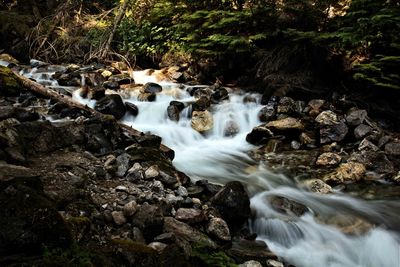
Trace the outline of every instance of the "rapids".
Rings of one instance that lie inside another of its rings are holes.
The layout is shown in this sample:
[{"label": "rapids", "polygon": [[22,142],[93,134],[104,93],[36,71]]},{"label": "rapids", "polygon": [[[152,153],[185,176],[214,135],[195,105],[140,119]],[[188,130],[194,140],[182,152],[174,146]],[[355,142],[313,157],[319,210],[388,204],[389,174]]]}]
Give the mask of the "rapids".
[{"label": "rapids", "polygon": [[[146,75],[146,71],[137,71],[132,74],[136,83],[157,82],[163,87],[163,91],[158,94],[155,102],[141,102],[137,100],[138,91],[132,91],[124,95],[124,101],[132,102],[139,107],[138,117],[127,115],[121,119],[124,123],[144,132],[150,132],[162,137],[164,144],[172,148],[177,153],[173,163],[177,169],[184,172],[194,179],[203,179],[222,184],[228,181],[237,180],[246,184],[251,196],[251,205],[256,217],[249,222],[249,228],[258,234],[259,239],[266,241],[271,250],[284,259],[284,261],[299,267],[400,267],[400,204],[390,200],[372,201],[363,200],[338,192],[327,195],[321,195],[305,191],[298,187],[293,179],[272,172],[251,160],[247,152],[254,147],[245,141],[246,134],[259,124],[257,113],[261,108],[259,95],[251,94],[257,101],[244,103],[244,98],[250,94],[230,91],[230,99],[212,107],[214,122],[213,130],[206,135],[201,135],[190,127],[189,108],[185,108],[181,113],[180,122],[171,121],[168,117],[166,111],[170,101],[175,100],[188,103],[194,100],[186,91],[189,86],[157,80],[154,76]],[[345,234],[336,226],[326,224],[317,219],[317,214],[325,216],[344,215],[353,215],[375,225],[373,229],[357,235]],[[299,217],[285,215],[274,210],[268,201],[274,196],[285,197],[307,206],[310,211]],[[49,79],[53,71],[45,73],[34,70],[23,74],[48,86],[57,87],[56,82]],[[80,98],[77,89],[72,96],[78,101],[93,107],[95,102]],[[237,133],[233,136],[225,136],[227,127],[234,127]]]}]

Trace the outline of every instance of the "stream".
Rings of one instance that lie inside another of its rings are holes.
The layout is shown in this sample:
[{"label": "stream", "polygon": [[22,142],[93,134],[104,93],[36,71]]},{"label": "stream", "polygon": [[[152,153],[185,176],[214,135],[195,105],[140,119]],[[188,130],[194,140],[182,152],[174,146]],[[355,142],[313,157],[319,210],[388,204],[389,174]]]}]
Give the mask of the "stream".
[{"label": "stream", "polygon": [[[141,102],[137,100],[138,90],[129,92],[128,96],[124,96],[124,100],[136,104],[140,110],[138,116],[125,115],[122,119],[124,123],[144,132],[149,132],[161,136],[164,144],[172,148],[175,152],[174,166],[194,179],[204,179],[221,184],[234,180],[244,182],[251,196],[251,205],[256,217],[249,222],[249,228],[268,244],[269,248],[286,262],[301,267],[400,267],[400,205],[399,201],[383,200],[366,201],[337,191],[333,194],[322,195],[305,191],[298,186],[293,178],[274,173],[251,159],[246,153],[255,147],[246,142],[245,137],[254,127],[260,124],[257,114],[262,107],[259,103],[261,95],[236,92],[230,92],[230,99],[211,107],[215,127],[205,136],[191,128],[190,111],[188,107],[183,110],[179,122],[171,121],[168,117],[166,111],[170,101],[175,100],[185,103],[195,100],[185,91],[189,86],[163,81],[157,81],[154,76],[146,75],[146,71],[136,71],[132,74],[136,83],[156,82],[163,86],[163,91],[157,94],[156,102]],[[321,217],[341,216],[353,215],[376,226],[360,234],[345,234],[339,227],[322,222]],[[271,206],[270,199],[276,196],[284,197],[302,204],[309,208],[309,211],[299,217],[280,213]],[[22,72],[26,76],[32,78],[47,86],[57,87],[57,82],[50,79],[53,69],[46,73],[33,70]],[[79,97],[79,90],[75,90],[72,95],[75,100],[93,107],[95,102]],[[233,126],[237,133],[233,136],[226,135],[226,129]],[[245,102],[243,98],[251,96],[257,102]]]}]

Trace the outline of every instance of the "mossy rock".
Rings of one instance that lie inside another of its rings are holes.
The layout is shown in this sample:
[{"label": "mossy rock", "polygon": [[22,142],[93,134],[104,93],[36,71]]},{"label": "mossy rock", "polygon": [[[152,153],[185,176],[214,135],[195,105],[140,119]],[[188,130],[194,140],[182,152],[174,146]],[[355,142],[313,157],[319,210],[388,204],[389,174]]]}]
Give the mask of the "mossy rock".
[{"label": "mossy rock", "polygon": [[55,248],[68,248],[72,242],[71,234],[63,219],[54,207],[54,205],[43,193],[40,182],[38,178],[18,178],[0,183],[0,257],[16,254],[22,254],[35,255],[42,254],[42,247]]},{"label": "mossy rock", "polygon": [[158,254],[155,250],[151,248],[144,244],[130,240],[121,239],[111,240],[116,250],[116,256],[124,261],[124,265],[129,266],[138,266],[147,267],[160,266]]},{"label": "mossy rock", "polygon": [[17,76],[13,73],[11,69],[1,66],[0,67],[0,95],[7,96],[18,96],[22,87],[20,81]]},{"label": "mossy rock", "polygon": [[233,259],[228,256],[224,251],[220,250],[209,250],[211,249],[203,244],[199,243],[194,245],[193,246],[191,260],[194,266],[203,266],[226,267],[236,267],[238,266]]}]

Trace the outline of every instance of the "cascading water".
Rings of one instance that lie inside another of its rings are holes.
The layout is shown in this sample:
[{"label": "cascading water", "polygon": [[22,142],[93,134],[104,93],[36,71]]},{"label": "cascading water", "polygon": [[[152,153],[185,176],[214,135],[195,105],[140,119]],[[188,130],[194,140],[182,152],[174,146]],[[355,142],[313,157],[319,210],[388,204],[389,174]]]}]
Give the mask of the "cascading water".
[{"label": "cascading water", "polygon": [[[159,81],[153,76],[147,75],[145,71],[133,72],[136,83],[157,82],[163,86],[163,91],[158,94],[155,102],[141,102],[137,100],[138,91],[131,91],[125,100],[138,105],[139,113],[137,117],[126,115],[121,121],[139,130],[156,134],[163,138],[163,143],[175,150],[176,156],[173,162],[176,168],[196,179],[207,179],[214,182],[223,183],[232,180],[238,180],[245,183],[252,195],[251,205],[256,217],[249,223],[250,229],[258,234],[258,238],[266,241],[272,251],[283,258],[287,262],[299,267],[400,267],[400,220],[399,216],[400,204],[393,201],[367,201],[354,198],[338,192],[328,195],[321,195],[301,190],[290,178],[271,172],[262,166],[256,166],[246,153],[253,147],[245,141],[245,136],[255,126],[259,124],[257,114],[261,107],[258,103],[244,102],[245,94],[230,93],[230,99],[212,107],[214,126],[212,131],[206,135],[202,135],[191,128],[188,108],[183,110],[179,122],[171,121],[167,115],[167,108],[171,100],[178,100],[184,103],[192,102],[193,98],[185,91],[188,87],[172,83]],[[338,215],[355,216],[376,225],[374,229],[353,235],[344,233],[339,227],[324,223],[318,218]],[[269,200],[274,196],[285,197],[304,205],[311,210],[300,216],[289,216],[276,211],[271,205]],[[82,99],[76,90],[73,96],[78,101],[93,106],[95,102]],[[227,135],[227,129],[233,129],[234,135]],[[256,99],[260,98],[256,95],[252,95]]]}]

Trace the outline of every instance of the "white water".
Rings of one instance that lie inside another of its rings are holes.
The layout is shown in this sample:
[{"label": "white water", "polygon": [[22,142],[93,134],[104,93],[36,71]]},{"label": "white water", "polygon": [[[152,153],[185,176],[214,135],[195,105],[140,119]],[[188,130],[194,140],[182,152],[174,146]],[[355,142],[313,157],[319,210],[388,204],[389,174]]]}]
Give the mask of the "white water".
[{"label": "white water", "polygon": [[[289,263],[299,267],[400,267],[400,220],[399,216],[400,204],[393,201],[366,201],[350,197],[340,193],[332,195],[320,195],[304,191],[298,188],[292,180],[282,175],[275,174],[260,166],[249,172],[250,167],[256,165],[245,153],[253,147],[245,141],[245,136],[255,126],[259,124],[257,114],[261,107],[258,103],[243,103],[244,95],[234,93],[230,94],[230,100],[213,106],[214,127],[212,132],[204,136],[191,129],[188,108],[181,112],[180,122],[169,121],[166,111],[171,100],[177,100],[186,103],[194,100],[185,91],[186,87],[171,83],[158,81],[152,76],[148,76],[145,71],[133,73],[136,83],[157,82],[163,86],[163,92],[157,95],[156,102],[140,102],[136,99],[137,91],[130,92],[131,97],[125,100],[136,104],[139,108],[139,115],[135,118],[131,116],[124,116],[123,121],[139,130],[156,134],[163,138],[163,143],[175,150],[176,154],[174,165],[180,170],[197,179],[205,178],[218,183],[234,180],[238,180],[246,183],[250,192],[254,195],[251,200],[252,209],[256,211],[256,218],[249,223],[250,228],[258,234],[258,238],[266,241],[270,249]],[[372,230],[360,235],[345,235],[339,228],[319,222],[315,218],[316,213],[326,216],[341,214],[354,215],[376,225]],[[268,199],[273,196],[282,196],[303,204],[310,208],[310,212],[300,217],[287,216],[274,210],[270,205]],[[233,122],[239,127],[237,135],[229,137],[224,136],[224,129]],[[82,99],[76,91],[73,98],[92,107],[95,102]]]}]

